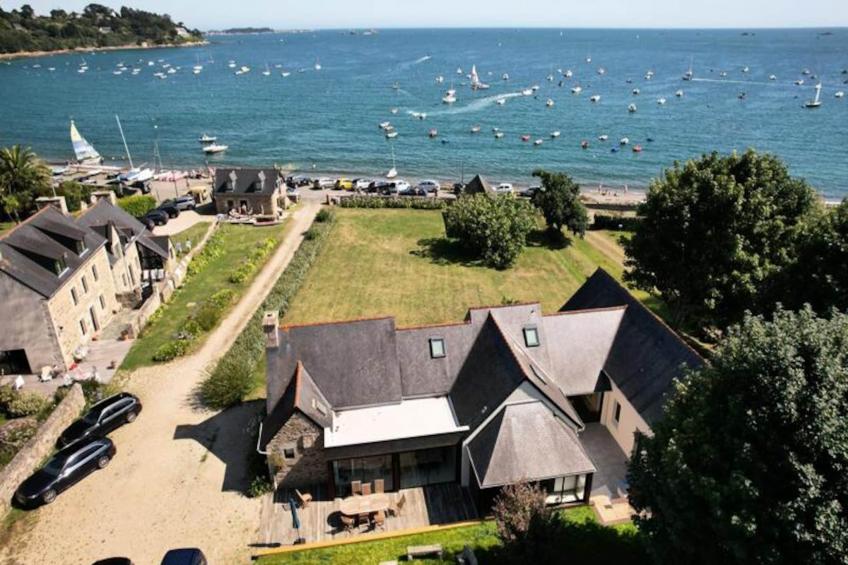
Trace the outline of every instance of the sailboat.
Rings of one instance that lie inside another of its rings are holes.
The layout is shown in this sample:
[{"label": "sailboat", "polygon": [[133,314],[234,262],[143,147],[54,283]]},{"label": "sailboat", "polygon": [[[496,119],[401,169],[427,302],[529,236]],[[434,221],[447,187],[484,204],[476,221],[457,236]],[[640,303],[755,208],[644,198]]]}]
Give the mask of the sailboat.
[{"label": "sailboat", "polygon": [[683,74],[682,80],[686,81],[690,81],[692,80],[694,75],[692,65],[693,67],[693,60],[694,59],[690,58],[690,63],[689,68],[684,75]]},{"label": "sailboat", "polygon": [[393,150],[393,143],[391,146],[392,165],[391,169],[386,173],[386,179],[392,179],[397,177],[398,173],[396,168],[394,148]]},{"label": "sailboat", "polygon": [[323,68],[322,67],[320,63],[320,60],[316,58],[316,62],[314,66],[315,71],[319,71]]},{"label": "sailboat", "polygon": [[116,119],[125,149],[130,165],[130,170],[119,175],[119,180],[127,183],[144,182],[151,179],[154,173],[150,168],[136,168],[133,163],[124,134],[119,117],[116,115]]},{"label": "sailboat", "polygon": [[821,83],[818,83],[815,88],[815,98],[806,102],[804,107],[812,109],[820,107],[822,103],[821,102],[820,97],[822,85]]},{"label": "sailboat", "polygon": [[476,65],[472,65],[471,76],[471,88],[474,90],[484,90],[489,88],[489,85],[481,82],[477,73],[476,69]]},{"label": "sailboat", "polygon": [[77,161],[81,164],[99,165],[103,160],[100,154],[95,150],[93,146],[82,137],[77,129],[73,120],[71,120],[70,127],[70,135],[74,151]]},{"label": "sailboat", "polygon": [[270,76],[271,74],[270,68],[269,67],[267,63],[266,64],[265,70],[262,73],[263,76]]}]

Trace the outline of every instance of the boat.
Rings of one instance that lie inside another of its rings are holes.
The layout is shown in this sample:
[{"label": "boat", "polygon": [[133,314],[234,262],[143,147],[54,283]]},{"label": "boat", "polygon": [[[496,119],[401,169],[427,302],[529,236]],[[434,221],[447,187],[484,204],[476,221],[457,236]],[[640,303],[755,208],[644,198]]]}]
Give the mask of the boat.
[{"label": "boat", "polygon": [[660,105],[665,105],[667,101],[666,98],[662,97],[657,100],[657,104]]},{"label": "boat", "polygon": [[588,149],[589,147],[589,142],[586,140],[582,140],[580,145],[582,149]]},{"label": "boat", "polygon": [[638,144],[634,146],[632,150],[634,153],[638,153],[642,152],[642,148],[640,144],[639,146]]},{"label": "boat", "polygon": [[649,144],[650,143],[654,142],[654,139],[651,137],[647,137],[646,140]]},{"label": "boat", "polygon": [[393,139],[397,137],[399,133],[393,128],[391,128],[386,130],[386,134],[385,135],[387,139]]},{"label": "boat", "polygon": [[811,73],[812,72],[808,69],[806,68],[802,70],[802,74],[805,75],[810,75]]},{"label": "boat", "polygon": [[316,62],[314,66],[314,70],[317,71],[323,70],[322,69],[322,67],[318,58],[316,58]]},{"label": "boat", "polygon": [[471,76],[471,86],[472,90],[484,90],[489,88],[489,85],[484,83],[480,80],[476,70],[476,65],[472,65]]},{"label": "boat", "polygon": [[167,77],[166,73],[158,72],[153,74],[153,76],[160,79],[166,79]]},{"label": "boat", "polygon": [[580,87],[579,85],[574,87],[571,90],[572,94],[580,94],[582,91],[582,87]]},{"label": "boat", "polygon": [[587,64],[590,64],[592,60],[591,56],[587,56],[585,60]]},{"label": "boat", "polygon": [[217,137],[215,136],[210,136],[204,133],[198,140],[201,144],[213,143],[217,141]]},{"label": "boat", "polygon": [[837,91],[834,95],[835,98],[844,98],[845,96],[845,92],[843,91]]},{"label": "boat", "polygon": [[177,70],[174,68],[170,68],[167,70],[167,74],[173,75],[171,74],[176,74]]},{"label": "boat", "polygon": [[[228,68],[232,68],[230,69],[236,68],[237,65],[236,65],[235,61],[230,60],[228,64]],[[151,64],[152,66],[152,61]]]},{"label": "boat", "polygon": [[561,134],[562,133],[558,130],[551,132],[550,137],[553,139],[559,138]]},{"label": "boat", "polygon": [[689,68],[686,72],[682,77],[682,80],[686,81],[690,81],[693,79],[694,75],[692,66],[693,60],[694,59],[690,58],[690,63]]},{"label": "boat", "polygon": [[554,78],[553,74],[549,74],[548,76],[547,74],[546,80],[550,82],[553,82]]},{"label": "boat", "polygon": [[288,77],[292,74],[289,72],[283,71],[282,73],[281,71],[281,76],[284,78]]},{"label": "boat", "polygon": [[531,88],[531,90],[534,92],[538,92],[536,91],[540,90],[540,86],[538,85],[533,85]]},{"label": "boat", "polygon": [[152,169],[146,168],[135,167],[132,160],[124,134],[120,120],[118,115],[115,115],[116,120],[125,150],[130,165],[130,169],[126,172],[119,175],[119,180],[127,183],[144,182],[153,178],[154,172]]},{"label": "boat", "polygon": [[501,77],[503,81],[508,81],[509,79],[510,78],[508,73],[503,73],[502,77]]},{"label": "boat", "polygon": [[601,67],[597,69],[597,74],[602,76],[605,75],[606,71],[605,68]]},{"label": "boat", "polygon": [[463,75],[463,71],[461,67],[458,67],[456,70],[456,74],[459,75]]},{"label": "boat", "polygon": [[389,171],[385,175],[387,179],[392,179],[397,177],[398,173],[395,162],[395,156],[394,149],[392,143],[391,148],[392,166]]},{"label": "boat", "polygon": [[745,92],[740,92],[737,97],[740,100],[745,100],[747,97],[747,93]]},{"label": "boat", "polygon": [[770,82],[771,81],[775,81],[777,80],[777,76],[773,74],[772,73],[769,77]]},{"label": "boat", "polygon": [[432,128],[428,131],[428,135],[430,138],[434,138],[438,136],[438,131],[436,128]]},{"label": "boat", "polygon": [[632,103],[628,105],[628,109],[627,107],[629,113],[633,113],[637,112],[637,106],[634,104]]},{"label": "boat", "polygon": [[804,80],[803,79],[799,79],[793,82],[797,86],[801,86],[804,84]]},{"label": "boat", "polygon": [[269,76],[271,75],[271,71],[267,63],[266,62],[266,67],[264,71],[262,71],[262,75],[265,76]]},{"label": "boat", "polygon": [[604,134],[603,134],[599,136],[598,135],[598,140],[604,142],[608,140],[608,135]]},{"label": "boat", "polygon": [[437,84],[442,84],[444,81],[444,77],[441,75],[440,75],[435,78],[436,85]]},{"label": "boat", "polygon": [[534,91],[530,88],[528,88],[523,90],[522,89],[521,94],[524,96],[532,96]]},{"label": "boat", "polygon": [[741,72],[743,73],[747,73],[749,72],[749,68],[750,67],[746,66],[742,68]]},{"label": "boat", "polygon": [[73,120],[70,121],[70,135],[75,156],[78,162],[82,164],[100,164],[103,160],[100,154],[95,150],[93,146],[82,137],[77,129]]},{"label": "boat", "polygon": [[728,76],[728,73],[725,71],[721,71],[719,74],[720,77],[724,78]]},{"label": "boat", "polygon": [[654,73],[654,72],[650,70],[646,72],[645,77],[644,75],[645,80],[652,80]]},{"label": "boat", "polygon": [[551,108],[555,105],[555,103],[552,98],[551,100],[550,98],[546,100],[546,107]]},{"label": "boat", "polygon": [[684,91],[682,90],[678,90],[675,92],[675,96],[679,98],[683,97],[684,95]]},{"label": "boat", "polygon": [[536,139],[534,142],[534,146],[539,146],[543,144],[543,140],[541,139]]},{"label": "boat", "polygon": [[531,136],[526,134],[521,136],[521,140],[524,142],[528,142],[531,138]]},{"label": "boat", "polygon": [[393,107],[395,108],[391,108],[390,111],[391,114],[397,114],[399,110],[397,109],[399,108]]},{"label": "boat", "polygon": [[498,131],[494,133],[494,137],[497,139],[500,139],[504,137],[504,133],[499,131]]},{"label": "boat", "polygon": [[419,113],[418,115],[418,119],[423,121],[424,120],[427,118],[427,114],[425,113]]},{"label": "boat", "polygon": [[455,103],[457,99],[456,96],[456,91],[453,89],[449,89],[442,98],[442,102],[445,104],[451,104]]},{"label": "boat", "polygon": [[600,102],[601,96],[596,94],[596,95],[591,96],[589,100],[594,103]]},{"label": "boat", "polygon": [[384,121],[379,124],[379,128],[385,130],[391,127],[391,123],[388,121]]},{"label": "boat", "polygon": [[567,78],[572,78],[573,74],[573,71],[569,69],[564,73],[564,77]]},{"label": "boat", "polygon": [[820,107],[822,103],[821,102],[820,97],[822,85],[821,83],[818,83],[815,88],[815,96],[813,100],[809,100],[805,103],[805,107],[811,109]]},{"label": "boat", "polygon": [[506,99],[504,98],[500,98],[496,100],[496,104],[503,106],[506,102]]},{"label": "boat", "polygon": [[481,127],[478,125],[473,125],[471,128],[471,133],[478,133],[481,131]]},{"label": "boat", "polygon": [[400,89],[400,85],[399,82],[395,81],[392,85],[393,90],[398,90]]},{"label": "boat", "polygon": [[227,150],[229,146],[215,143],[213,143],[203,147],[202,150],[207,154],[216,154],[221,153]]},{"label": "boat", "polygon": [[628,137],[622,137],[619,142],[621,146],[627,145],[631,142],[630,141]]},{"label": "boat", "polygon": [[633,95],[639,95],[640,93],[640,89],[636,88],[634,88],[632,92]]},{"label": "boat", "polygon": [[123,71],[119,70],[115,70],[114,72],[113,70],[113,75],[114,75],[118,76],[123,74]]}]

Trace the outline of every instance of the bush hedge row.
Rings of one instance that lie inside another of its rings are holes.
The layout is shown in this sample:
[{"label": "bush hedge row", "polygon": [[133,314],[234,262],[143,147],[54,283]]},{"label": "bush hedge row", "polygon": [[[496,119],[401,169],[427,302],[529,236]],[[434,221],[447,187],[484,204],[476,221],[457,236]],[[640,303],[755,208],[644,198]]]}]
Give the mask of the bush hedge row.
[{"label": "bush hedge row", "polygon": [[246,281],[256,270],[262,262],[276,247],[277,243],[276,239],[269,237],[262,242],[258,247],[252,250],[246,258],[242,260],[236,270],[231,273],[228,280],[234,284],[240,284]]},{"label": "bush hedge row", "polygon": [[153,196],[145,195],[135,195],[118,199],[118,204],[124,211],[137,218],[142,217],[157,206],[157,202]]},{"label": "bush hedge row", "polygon": [[338,205],[343,208],[393,208],[412,209],[439,210],[447,207],[447,201],[439,198],[428,198],[367,196],[361,195],[356,195],[341,198]]},{"label": "bush hedge row", "polygon": [[621,216],[596,214],[590,229],[599,229],[622,231],[635,231],[640,225],[642,221],[641,217],[632,216]]},{"label": "bush hedge row", "polygon": [[285,270],[275,283],[266,299],[254,313],[247,325],[230,348],[211,371],[201,386],[201,396],[203,403],[212,408],[221,409],[240,403],[252,390],[253,378],[265,352],[265,340],[262,325],[262,320],[265,312],[275,310],[283,317],[304,280],[306,275],[318,256],[332,228],[332,215],[323,217],[324,221],[314,223],[310,229],[312,236],[304,239]]},{"label": "bush hedge row", "polygon": [[184,356],[203,334],[209,332],[216,326],[222,315],[235,298],[235,290],[225,288],[217,292],[199,304],[190,315],[181,323],[175,339],[160,346],[154,353],[152,357],[155,362],[167,362],[179,357]]}]

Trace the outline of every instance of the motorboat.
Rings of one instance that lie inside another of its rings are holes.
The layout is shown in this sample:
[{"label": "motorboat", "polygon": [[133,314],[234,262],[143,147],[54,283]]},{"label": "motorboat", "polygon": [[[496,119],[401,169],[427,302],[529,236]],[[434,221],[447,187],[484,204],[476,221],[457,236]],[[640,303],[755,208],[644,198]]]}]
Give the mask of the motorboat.
[{"label": "motorboat", "polygon": [[177,70],[176,69],[172,67],[167,70],[167,74],[171,75],[176,74]]},{"label": "motorboat", "polygon": [[803,79],[799,79],[793,82],[797,86],[801,86],[804,84],[804,80]]},{"label": "motorboat", "polygon": [[594,103],[596,103],[600,101],[601,100],[601,96],[596,94],[596,95],[591,96],[589,100]]},{"label": "motorboat", "polygon": [[549,98],[549,99],[546,100],[546,107],[550,108],[554,107],[555,103],[554,100]]},{"label": "motorboat", "polygon": [[501,77],[503,81],[508,81],[509,79],[510,78],[508,73],[503,73],[502,77]]},{"label": "motorboat", "polygon": [[771,81],[775,81],[777,80],[777,76],[773,74],[772,73],[769,77],[770,82]]},{"label": "motorboat", "polygon": [[550,137],[553,139],[559,138],[561,134],[562,133],[558,130],[551,132]]},{"label": "motorboat", "polygon": [[528,88],[523,90],[522,90],[521,94],[524,96],[532,96],[534,91],[530,88]]},{"label": "motorboat", "polygon": [[436,84],[440,84],[444,83],[444,77],[441,75],[440,75],[435,78],[435,82]]},{"label": "motorboat", "polygon": [[500,98],[496,100],[496,104],[501,106],[505,105],[506,101],[506,99],[504,98]]},{"label": "motorboat", "polygon": [[679,98],[682,98],[684,95],[684,91],[682,90],[678,90],[675,92],[675,96]]},{"label": "motorboat", "polygon": [[812,72],[808,69],[806,68],[802,70],[802,74],[805,75],[810,75],[811,73]]},{"label": "motorboat", "polygon": [[316,58],[316,62],[314,66],[314,70],[317,71],[323,70],[322,69],[322,65],[321,65],[319,60]]},{"label": "motorboat", "polygon": [[553,82],[554,78],[553,74],[549,74],[548,76],[547,74],[546,80],[549,82]]},{"label": "motorboat", "polygon": [[385,135],[387,139],[393,139],[397,137],[398,136],[398,132],[393,128],[389,128],[388,130],[387,128]]},{"label": "motorboat", "polygon": [[215,136],[211,136],[204,133],[198,140],[201,144],[213,143],[217,141],[217,137]]},{"label": "motorboat", "polygon": [[601,67],[597,69],[597,74],[601,76],[605,75],[606,71],[605,68]]},{"label": "motorboat", "polygon": [[627,107],[629,113],[633,113],[637,112],[637,106],[634,104],[632,103],[628,105],[628,109]]},{"label": "motorboat", "polygon": [[582,87],[580,87],[579,85],[574,87],[571,90],[572,94],[580,94],[582,91]]},{"label": "motorboat", "polygon": [[642,152],[642,148],[640,144],[639,146],[638,144],[634,146],[632,150],[634,153],[638,153]]},{"label": "motorboat", "polygon": [[573,74],[573,71],[569,69],[564,73],[564,77],[567,78],[572,78]]},{"label": "motorboat", "polygon": [[654,72],[650,70],[646,72],[645,77],[644,75],[645,80],[652,80],[654,73]]},{"label": "motorboat", "polygon": [[218,144],[216,143],[212,143],[202,148],[205,154],[216,154],[224,152],[228,149],[227,145]]},{"label": "motorboat", "polygon": [[283,78],[286,78],[290,76],[292,74],[289,72],[284,71],[280,73]]},{"label": "motorboat", "polygon": [[452,104],[457,101],[456,92],[454,89],[449,89],[442,98],[442,102],[445,104]]},{"label": "motorboat", "polygon": [[635,88],[632,90],[632,94],[634,95],[638,95],[640,94],[640,90],[639,88]]},{"label": "motorboat", "polygon": [[500,131],[498,131],[494,133],[494,136],[496,139],[500,139],[504,137],[504,133]]},{"label": "motorboat", "polygon": [[748,66],[744,66],[741,70],[742,73],[748,73],[750,69],[749,68]]},{"label": "motorboat", "polygon": [[390,113],[393,114],[397,114],[399,110],[397,107],[394,107],[390,109]]},{"label": "motorboat", "polygon": [[534,146],[539,146],[543,144],[543,140],[541,139],[536,139],[534,142]]},{"label": "motorboat", "polygon": [[624,137],[620,139],[619,144],[623,146],[627,145],[631,142],[630,141],[628,137]]},{"label": "motorboat", "polygon": [[428,135],[430,138],[434,138],[438,136],[438,131],[436,128],[432,128],[428,131]]},{"label": "motorboat", "polygon": [[845,92],[843,91],[837,91],[834,95],[834,97],[839,99],[845,97]]},{"label": "motorboat", "polygon": [[262,75],[265,76],[269,76],[271,75],[271,71],[268,65],[266,63],[266,67],[264,71],[262,71]]},{"label": "motorboat", "polygon": [[532,92],[536,92],[541,89],[539,85],[533,85],[531,88]]},{"label": "motorboat", "polygon": [[481,131],[481,127],[478,125],[473,125],[470,130],[472,134],[473,133],[478,133]]},{"label": "motorboat", "polygon": [[582,140],[580,145],[582,149],[588,149],[589,147],[589,142],[586,140]]},{"label": "motorboat", "polygon": [[809,100],[805,103],[805,107],[811,109],[820,107],[822,104],[820,97],[822,85],[821,83],[818,83],[815,88],[815,96],[813,100]]},{"label": "motorboat", "polygon": [[604,134],[603,134],[599,136],[598,135],[598,140],[604,142],[608,140],[608,135]]},{"label": "motorboat", "polygon": [[524,142],[528,142],[531,138],[531,136],[526,134],[521,136],[521,140]]},{"label": "motorboat", "polygon": [[657,100],[657,104],[660,105],[665,105],[667,101],[666,98],[662,97]]},{"label": "motorboat", "polygon": [[747,96],[747,93],[745,92],[740,92],[737,97],[740,100],[746,100]]},{"label": "motorboat", "polygon": [[385,130],[391,127],[391,123],[388,121],[384,121],[379,124],[379,128]]}]

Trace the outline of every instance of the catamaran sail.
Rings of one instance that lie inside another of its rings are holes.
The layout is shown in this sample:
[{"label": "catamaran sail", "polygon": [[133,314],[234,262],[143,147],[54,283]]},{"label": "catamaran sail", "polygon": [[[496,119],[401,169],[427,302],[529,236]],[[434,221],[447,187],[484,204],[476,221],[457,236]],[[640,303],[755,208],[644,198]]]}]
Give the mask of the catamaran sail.
[{"label": "catamaran sail", "polygon": [[70,134],[73,147],[77,161],[82,162],[94,162],[99,164],[102,160],[101,155],[95,150],[93,146],[82,137],[77,129],[73,120],[72,119],[70,126]]},{"label": "catamaran sail", "polygon": [[476,69],[476,65],[473,65],[471,72],[471,89],[476,90],[488,89],[489,85],[481,82],[477,73]]}]

